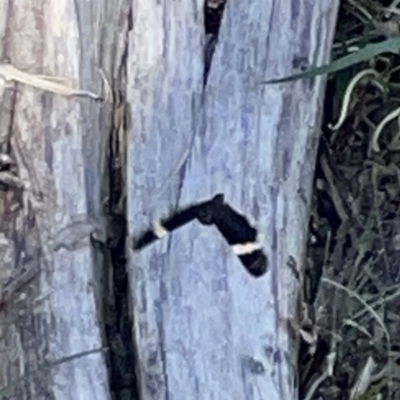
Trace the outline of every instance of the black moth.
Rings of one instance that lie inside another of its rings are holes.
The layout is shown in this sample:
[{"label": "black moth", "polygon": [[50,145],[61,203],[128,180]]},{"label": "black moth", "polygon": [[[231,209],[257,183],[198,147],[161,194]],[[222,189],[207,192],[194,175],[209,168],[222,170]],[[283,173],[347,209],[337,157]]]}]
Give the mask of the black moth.
[{"label": "black moth", "polygon": [[162,219],[150,229],[146,231],[133,240],[133,250],[138,251],[156,241],[176,229],[195,219],[204,225],[214,225],[223,236],[240,260],[243,265],[250,274],[255,277],[259,277],[266,273],[268,266],[268,260],[260,245],[257,241],[257,230],[251,226],[246,218],[224,202],[224,198],[223,194],[218,194],[210,200],[195,204],[175,212],[167,218]]}]

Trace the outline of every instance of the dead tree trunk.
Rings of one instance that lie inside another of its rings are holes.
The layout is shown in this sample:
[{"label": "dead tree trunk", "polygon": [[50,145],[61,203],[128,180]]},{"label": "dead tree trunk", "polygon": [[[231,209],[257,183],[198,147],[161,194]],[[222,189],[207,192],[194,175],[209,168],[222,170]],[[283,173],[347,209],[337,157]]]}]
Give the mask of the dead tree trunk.
[{"label": "dead tree trunk", "polygon": [[190,2],[153,3],[136,1],[133,13],[133,28],[129,45],[128,99],[132,110],[128,160],[128,211],[130,232],[145,228],[154,220],[168,214],[172,208],[183,207],[222,192],[230,204],[247,216],[251,216],[264,236],[263,244],[269,259],[269,272],[259,280],[249,276],[215,229],[205,228],[198,223],[189,224],[131,258],[135,329],[139,358],[141,393],[144,399],[295,399],[295,376],[296,355],[286,322],[295,316],[298,282],[293,272],[296,268],[301,271],[308,221],[307,217],[322,106],[323,79],[266,87],[261,81],[290,74],[298,63],[320,64],[327,61],[333,34],[338,2],[324,1],[284,1],[274,2],[227,0],[207,82],[204,84],[204,34],[202,25],[203,1]]},{"label": "dead tree trunk", "polygon": [[[139,0],[23,3],[0,0],[0,174],[0,398],[110,399],[135,399],[134,364],[141,399],[294,399],[295,346],[287,331],[287,320],[294,316],[298,283],[292,271],[301,268],[323,90],[323,79],[276,86],[263,86],[261,81],[290,73],[299,60],[318,65],[328,59],[338,2],[284,1],[268,4],[259,0],[227,0],[211,65],[206,43],[203,0],[159,2]],[[269,258],[269,272],[258,280],[248,275],[215,229],[191,223],[136,255],[127,247],[128,265],[124,265],[124,241],[170,210],[212,197],[221,192],[229,204],[252,220],[264,237],[262,245]],[[128,233],[118,224],[116,233],[109,230],[127,215]]]},{"label": "dead tree trunk", "polygon": [[105,257],[92,247],[92,232],[106,227],[102,219],[104,200],[110,196],[106,184],[110,137],[117,127],[124,70],[130,6],[129,2],[84,1],[11,2],[0,0],[0,130],[0,150],[2,162],[0,168],[0,399],[110,399],[111,375],[107,362],[111,353],[103,310],[109,306],[107,294],[103,290],[110,278],[110,273],[102,268]]}]

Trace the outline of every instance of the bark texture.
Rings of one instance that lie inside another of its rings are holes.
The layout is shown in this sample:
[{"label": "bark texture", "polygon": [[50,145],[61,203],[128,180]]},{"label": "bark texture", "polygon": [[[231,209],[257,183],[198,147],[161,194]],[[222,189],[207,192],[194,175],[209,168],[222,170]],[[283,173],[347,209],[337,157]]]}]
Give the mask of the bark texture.
[{"label": "bark texture", "polygon": [[261,81],[291,74],[299,64],[320,64],[327,61],[333,36],[338,1],[294,1],[228,0],[225,9],[207,84],[203,86],[203,49],[205,40],[202,29],[203,2],[161,2],[136,0],[133,4],[133,29],[129,39],[128,97],[132,112],[128,158],[128,214],[131,234],[146,227],[154,220],[167,214],[172,208],[185,206],[222,192],[230,204],[254,220],[264,236],[263,242],[269,258],[270,271],[257,281],[248,275],[215,229],[192,223],[137,255],[131,253],[130,266],[132,277],[135,328],[138,350],[142,397],[148,399],[296,399],[294,346],[288,332],[287,321],[295,316],[298,282],[293,269],[301,270],[307,230],[309,204],[323,98],[324,79],[271,86],[262,85]]},{"label": "bark texture", "polygon": [[105,160],[115,105],[110,100],[98,101],[89,96],[64,96],[28,83],[21,83],[5,72],[5,64],[36,78],[46,76],[53,82],[95,93],[104,93],[108,86],[117,87],[126,41],[129,18],[129,3],[125,1],[108,2],[104,1],[34,1],[26,0],[15,2],[0,0],[0,153],[11,157],[12,163],[0,171],[0,392],[1,399],[110,399],[110,394],[100,317],[102,298],[99,289],[102,258],[92,250],[90,235],[102,211],[102,200],[107,193],[104,183]]},{"label": "bark texture", "polygon": [[[204,1],[108,0],[16,1],[0,0],[0,236],[0,397],[8,399],[111,399],[133,399],[133,376],[125,373],[132,365],[122,349],[134,346],[132,338],[120,335],[115,312],[105,314],[104,309],[120,311],[129,307],[116,290],[125,274],[105,267],[111,254],[100,252],[91,240],[109,227],[103,216],[106,203],[116,201],[108,186],[111,168],[121,169],[121,182],[127,174],[126,200],[130,236],[172,209],[222,193],[233,207],[251,218],[262,234],[271,270],[257,281],[246,274],[239,261],[215,230],[192,223],[139,254],[128,252],[133,324],[127,317],[122,324],[134,332],[141,399],[295,399],[295,351],[287,330],[287,320],[295,315],[298,282],[292,271],[294,262],[301,269],[323,91],[323,79],[275,86],[261,85],[263,80],[286,75],[300,63],[319,64],[327,60],[332,39],[338,1],[282,0],[274,2],[227,0],[206,86],[204,82]],[[2,66],[6,64],[38,78],[89,92],[68,96],[13,78]],[[89,94],[102,94],[105,100],[99,101]],[[124,201],[120,200],[117,209],[124,211]]]}]

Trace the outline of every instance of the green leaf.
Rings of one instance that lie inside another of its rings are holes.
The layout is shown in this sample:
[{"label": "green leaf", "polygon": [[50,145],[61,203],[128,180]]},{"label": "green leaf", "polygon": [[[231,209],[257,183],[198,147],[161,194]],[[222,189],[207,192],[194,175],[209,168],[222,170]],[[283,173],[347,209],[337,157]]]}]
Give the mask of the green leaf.
[{"label": "green leaf", "polygon": [[270,84],[288,82],[301,79],[310,79],[320,75],[330,74],[339,71],[370,59],[380,54],[389,52],[394,53],[398,53],[400,49],[400,37],[393,37],[378,43],[369,44],[356,52],[349,54],[331,62],[332,63],[316,67],[311,68],[303,72],[298,73],[285,77],[261,82],[264,84]]}]

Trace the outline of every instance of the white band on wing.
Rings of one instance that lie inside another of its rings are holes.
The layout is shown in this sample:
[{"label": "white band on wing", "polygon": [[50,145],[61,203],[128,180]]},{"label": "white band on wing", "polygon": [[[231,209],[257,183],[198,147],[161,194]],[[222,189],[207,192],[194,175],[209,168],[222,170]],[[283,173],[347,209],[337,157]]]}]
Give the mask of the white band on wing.
[{"label": "white band on wing", "polygon": [[162,225],[158,220],[153,226],[154,233],[159,239],[166,235],[168,232]]},{"label": "white band on wing", "polygon": [[249,242],[247,243],[241,244],[237,244],[232,246],[232,249],[235,254],[239,256],[242,255],[250,254],[253,252],[262,248],[261,244],[257,242]]}]

